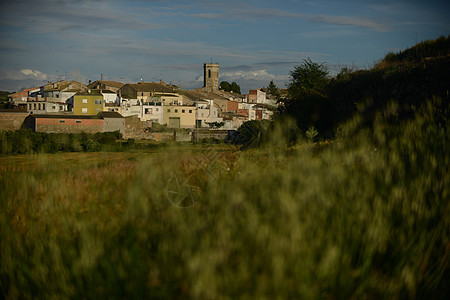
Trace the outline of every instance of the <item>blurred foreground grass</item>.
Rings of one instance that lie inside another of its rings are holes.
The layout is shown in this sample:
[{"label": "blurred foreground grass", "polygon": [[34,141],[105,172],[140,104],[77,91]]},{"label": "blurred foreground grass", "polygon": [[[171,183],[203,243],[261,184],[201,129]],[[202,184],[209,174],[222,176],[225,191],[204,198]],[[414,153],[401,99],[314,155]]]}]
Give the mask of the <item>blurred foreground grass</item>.
[{"label": "blurred foreground grass", "polygon": [[[271,148],[242,152],[215,148],[151,153],[84,153],[4,157],[0,159],[0,244],[0,284],[2,296],[9,299],[26,298],[135,298],[250,299],[297,298],[310,299],[447,298],[448,292],[450,241],[449,121],[438,123],[435,109],[430,105],[418,112],[416,118],[395,129],[376,123],[373,132],[341,137],[329,145],[320,147],[305,143],[289,149]],[[346,127],[352,129],[359,122],[357,118]]]}]

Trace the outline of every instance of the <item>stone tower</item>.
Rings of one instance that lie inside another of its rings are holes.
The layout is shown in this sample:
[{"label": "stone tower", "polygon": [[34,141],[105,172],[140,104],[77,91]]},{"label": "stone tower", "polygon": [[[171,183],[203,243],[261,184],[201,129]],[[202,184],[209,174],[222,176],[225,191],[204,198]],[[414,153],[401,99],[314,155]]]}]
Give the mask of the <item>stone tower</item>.
[{"label": "stone tower", "polygon": [[219,64],[217,63],[204,63],[204,85],[203,87],[212,92],[213,91],[217,91],[219,88]]}]

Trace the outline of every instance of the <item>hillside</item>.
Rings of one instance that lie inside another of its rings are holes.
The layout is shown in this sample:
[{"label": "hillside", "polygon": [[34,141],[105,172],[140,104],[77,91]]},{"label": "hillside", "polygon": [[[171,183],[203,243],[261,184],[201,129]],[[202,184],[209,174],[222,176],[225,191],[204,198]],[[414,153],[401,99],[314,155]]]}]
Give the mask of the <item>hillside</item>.
[{"label": "hillside", "polygon": [[428,100],[435,98],[440,99],[440,108],[444,111],[449,108],[450,72],[450,37],[441,37],[433,41],[426,41],[396,54],[391,53],[369,70],[362,70],[350,71],[345,69],[335,78],[330,81],[323,94],[324,96],[319,99],[312,97],[294,105],[288,113],[296,118],[298,125],[303,132],[311,126],[317,128],[322,138],[333,138],[337,129],[356,115],[360,116],[363,121],[360,126],[371,128],[375,117],[384,111],[392,103],[396,103],[396,111],[390,113],[396,116],[392,122],[398,124],[399,121],[411,118],[415,109]]}]

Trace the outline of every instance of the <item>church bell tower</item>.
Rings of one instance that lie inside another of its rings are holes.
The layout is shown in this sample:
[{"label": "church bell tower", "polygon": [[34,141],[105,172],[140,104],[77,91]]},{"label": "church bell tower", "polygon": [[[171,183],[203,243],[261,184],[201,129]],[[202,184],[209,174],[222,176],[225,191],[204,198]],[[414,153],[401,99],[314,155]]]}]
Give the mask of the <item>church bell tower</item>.
[{"label": "church bell tower", "polygon": [[216,91],[219,89],[219,64],[217,63],[204,63],[204,88],[211,92]]}]

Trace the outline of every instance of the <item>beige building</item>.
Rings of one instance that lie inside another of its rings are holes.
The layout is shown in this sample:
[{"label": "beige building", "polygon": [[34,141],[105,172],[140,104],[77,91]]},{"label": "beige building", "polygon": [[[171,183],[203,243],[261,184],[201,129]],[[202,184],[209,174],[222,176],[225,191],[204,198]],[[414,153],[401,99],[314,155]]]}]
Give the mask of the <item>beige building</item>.
[{"label": "beige building", "polygon": [[167,124],[171,128],[195,128],[196,116],[196,106],[179,106],[170,105],[164,106],[163,119],[163,124]]}]

